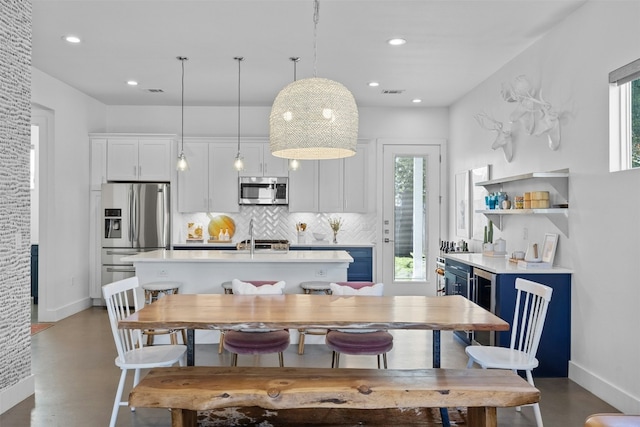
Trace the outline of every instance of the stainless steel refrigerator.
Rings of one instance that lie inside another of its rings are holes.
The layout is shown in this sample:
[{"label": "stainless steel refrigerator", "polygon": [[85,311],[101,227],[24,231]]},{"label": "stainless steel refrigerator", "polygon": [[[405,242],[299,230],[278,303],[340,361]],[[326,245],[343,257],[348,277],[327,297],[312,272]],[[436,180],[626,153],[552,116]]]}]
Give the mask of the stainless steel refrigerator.
[{"label": "stainless steel refrigerator", "polygon": [[101,244],[102,248],[101,259],[102,264],[101,279],[102,285],[136,275],[133,264],[122,261],[122,258],[142,252],[170,248],[170,186],[166,183],[114,183],[112,184],[103,184],[101,190],[102,234]]}]

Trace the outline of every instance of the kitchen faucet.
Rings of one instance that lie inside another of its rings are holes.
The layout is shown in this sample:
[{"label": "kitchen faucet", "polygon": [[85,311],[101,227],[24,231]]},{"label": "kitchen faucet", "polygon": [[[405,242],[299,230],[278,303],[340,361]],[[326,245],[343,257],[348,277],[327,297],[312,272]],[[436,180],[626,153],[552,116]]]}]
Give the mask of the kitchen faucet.
[{"label": "kitchen faucet", "polygon": [[250,240],[250,254],[251,258],[253,258],[255,251],[254,227],[254,220],[255,219],[251,218],[249,226]]}]

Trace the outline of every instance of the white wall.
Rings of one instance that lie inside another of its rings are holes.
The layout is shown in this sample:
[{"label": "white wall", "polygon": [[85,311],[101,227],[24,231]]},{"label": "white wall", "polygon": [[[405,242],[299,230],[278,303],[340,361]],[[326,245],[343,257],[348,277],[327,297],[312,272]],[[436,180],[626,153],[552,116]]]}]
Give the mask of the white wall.
[{"label": "white wall", "polygon": [[[358,138],[363,139],[388,138],[423,138],[428,139],[447,138],[449,130],[448,125],[448,108],[425,108],[415,107],[413,108],[359,108],[359,129]],[[180,134],[180,107],[156,106],[107,106],[107,133],[151,133]],[[184,136],[237,136],[237,107],[191,107],[185,106]],[[241,137],[268,137],[270,107],[243,107],[241,111]]]},{"label": "white wall", "polygon": [[89,145],[88,132],[104,132],[106,116],[105,105],[32,67],[32,103],[51,112],[54,118],[53,135],[45,146],[40,147],[41,196],[40,200],[39,293],[39,321],[56,321],[90,306],[88,278],[89,183]]},{"label": "white wall", "polygon": [[[545,37],[509,63],[450,108],[450,174],[488,164],[493,166],[492,178],[496,178],[530,172],[569,168],[571,174],[569,184],[569,236],[564,236],[546,218],[508,217],[502,233],[496,232],[507,241],[508,251],[524,248],[523,229],[528,228],[530,240],[541,242],[544,232],[560,233],[556,264],[574,269],[572,292],[572,326],[570,378],[624,412],[640,413],[640,342],[637,338],[637,329],[640,324],[638,273],[640,226],[638,219],[640,170],[617,173],[608,173],[608,73],[638,58],[640,1],[591,1],[555,28]],[[545,99],[561,112],[562,143],[557,151],[551,151],[543,138],[526,136],[518,124],[514,124],[514,155],[511,164],[505,161],[501,152],[490,149],[494,134],[480,128],[473,118],[476,113],[486,112],[506,123],[513,106],[500,98],[501,84],[525,74],[536,88],[541,88]],[[452,221],[449,231],[452,237],[455,233]]]}]

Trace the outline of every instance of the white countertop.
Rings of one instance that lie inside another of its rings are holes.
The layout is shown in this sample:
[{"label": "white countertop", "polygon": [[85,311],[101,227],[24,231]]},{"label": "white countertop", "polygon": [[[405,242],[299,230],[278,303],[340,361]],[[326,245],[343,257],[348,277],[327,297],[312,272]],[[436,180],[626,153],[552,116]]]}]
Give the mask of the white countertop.
[{"label": "white countertop", "polygon": [[[336,248],[336,250],[340,250],[340,248],[351,247],[374,247],[375,243],[342,243],[334,244],[328,240],[316,241],[315,240],[308,243],[299,244],[294,242],[290,242],[290,247],[293,248],[316,248],[320,247],[322,248],[329,247]],[[173,245],[176,248],[191,248],[196,249],[205,248],[236,247],[238,242],[234,241],[234,242],[219,243],[197,242],[193,242],[177,243]]]},{"label": "white countertop", "polygon": [[248,251],[224,250],[157,250],[123,258],[123,260],[135,263],[254,263],[350,263],[355,260],[344,250],[328,251],[310,251],[298,250],[285,252],[265,251],[257,251],[252,258]]},{"label": "white countertop", "polygon": [[443,255],[443,257],[462,262],[469,265],[497,274],[573,274],[572,270],[560,267],[523,269],[518,267],[517,264],[509,262],[506,256],[502,257],[491,257],[485,256],[480,253],[449,253]]}]

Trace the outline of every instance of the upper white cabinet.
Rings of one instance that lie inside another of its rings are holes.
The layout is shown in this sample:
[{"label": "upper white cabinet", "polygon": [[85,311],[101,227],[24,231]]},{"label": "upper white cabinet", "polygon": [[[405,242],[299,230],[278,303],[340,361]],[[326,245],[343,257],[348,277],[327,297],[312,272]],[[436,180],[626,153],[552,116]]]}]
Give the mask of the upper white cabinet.
[{"label": "upper white cabinet", "polygon": [[107,156],[106,169],[107,181],[137,181],[160,182],[169,182],[171,178],[172,167],[171,148],[172,137],[165,138],[149,136],[139,137],[107,137]]},{"label": "upper white cabinet", "polygon": [[100,190],[102,184],[107,182],[107,138],[92,138],[90,146],[90,184],[91,190]]},{"label": "upper white cabinet", "polygon": [[245,142],[241,143],[241,155],[243,156],[245,168],[240,172],[240,176],[253,176],[258,177],[262,176],[269,177],[288,177],[288,163],[287,159],[276,157],[271,154],[269,145],[266,140],[253,142]]},{"label": "upper white cabinet", "polygon": [[291,171],[289,175],[289,212],[319,212],[318,203],[319,203],[318,192],[318,171],[319,161],[315,160],[301,160],[299,169],[295,171]]},{"label": "upper white cabinet", "polygon": [[289,175],[289,212],[325,212],[336,213],[340,212],[365,213],[373,211],[374,201],[373,193],[375,184],[373,150],[368,143],[358,143],[356,155],[345,159],[327,160],[301,161],[301,167],[296,171],[291,171]]},{"label": "upper white cabinet", "polygon": [[238,174],[233,167],[233,161],[237,153],[237,145],[230,142],[210,142],[206,140],[192,140],[184,142],[184,150],[189,166],[188,171],[178,173],[178,211],[183,213],[196,212],[239,212],[238,197]]}]

